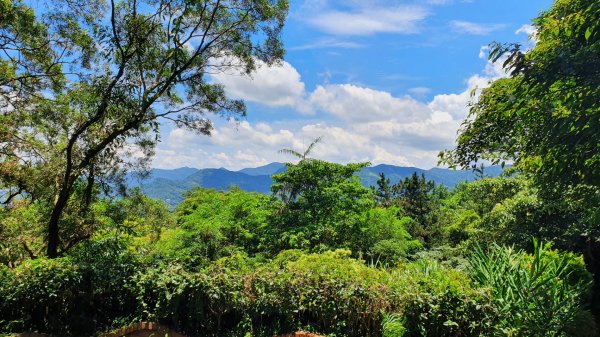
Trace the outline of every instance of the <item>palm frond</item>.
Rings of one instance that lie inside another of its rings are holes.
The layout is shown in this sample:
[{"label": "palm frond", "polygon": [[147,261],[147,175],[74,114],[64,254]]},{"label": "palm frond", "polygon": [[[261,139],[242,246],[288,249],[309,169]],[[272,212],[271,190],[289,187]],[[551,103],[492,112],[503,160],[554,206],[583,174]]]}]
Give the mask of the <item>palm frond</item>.
[{"label": "palm frond", "polygon": [[317,144],[321,142],[323,138],[323,136],[319,136],[311,142],[312,143],[308,146],[303,155],[303,159],[305,159],[315,146]]},{"label": "palm frond", "polygon": [[294,150],[290,149],[282,149],[278,151],[279,153],[291,155],[296,157],[300,159],[304,159],[304,155]]},{"label": "palm frond", "polygon": [[311,160],[307,157],[315,146],[317,144],[321,142],[324,136],[320,136],[313,140],[303,153],[301,153],[292,149],[282,149],[277,152],[290,155],[292,155],[298,158],[302,161]]}]

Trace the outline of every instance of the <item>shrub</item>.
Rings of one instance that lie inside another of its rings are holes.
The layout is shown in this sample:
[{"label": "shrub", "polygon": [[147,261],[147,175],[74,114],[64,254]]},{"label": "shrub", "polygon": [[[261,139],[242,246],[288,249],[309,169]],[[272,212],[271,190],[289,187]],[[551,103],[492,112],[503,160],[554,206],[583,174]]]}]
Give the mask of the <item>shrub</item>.
[{"label": "shrub", "polygon": [[391,286],[392,310],[401,314],[403,318],[403,326],[406,330],[405,336],[489,336],[495,324],[496,313],[488,293],[484,290],[472,288],[468,276],[456,270],[446,268],[437,262],[426,260],[420,260],[414,263],[402,266],[391,272]]},{"label": "shrub", "polygon": [[198,275],[187,271],[180,265],[172,263],[167,265],[154,267],[138,273],[133,279],[132,290],[136,295],[138,306],[136,315],[139,320],[157,321],[175,328],[184,333],[194,329],[208,328],[203,322],[206,315],[202,293],[202,283]]},{"label": "shrub", "polygon": [[307,254],[282,264],[281,261],[267,266],[257,274],[254,288],[256,299],[256,311],[267,313],[278,320],[277,326],[294,329],[308,326],[317,331],[332,334],[346,336],[377,336],[380,332],[380,317],[389,305],[386,297],[387,287],[382,281],[386,272],[373,268],[369,268],[361,261],[350,258],[350,252],[346,250],[338,250],[317,254]]},{"label": "shrub", "polygon": [[[586,270],[581,257],[549,250],[548,246],[540,245],[535,240],[533,256],[506,246],[492,245],[486,253],[478,246],[470,260],[470,272],[472,277],[479,285],[489,288],[494,298],[494,302],[500,313],[500,320],[497,326],[499,333],[507,335],[526,336],[593,336],[595,328],[589,314],[583,310],[591,284],[591,276]],[[584,325],[589,328],[586,333],[577,332],[572,328]]]},{"label": "shrub", "polygon": [[80,289],[83,278],[79,268],[71,263],[68,258],[50,259],[40,258],[35,260],[27,260],[13,270],[5,270],[1,273],[0,290],[3,299],[0,303],[0,317],[7,332],[24,330],[50,332],[63,335],[72,333],[70,324],[64,323],[82,318],[78,316]]},{"label": "shrub", "polygon": [[35,331],[50,333],[62,336],[73,335],[79,336],[88,335],[111,326],[113,321],[129,317],[134,313],[136,306],[135,298],[127,288],[127,284],[139,266],[133,254],[125,249],[128,241],[109,233],[98,234],[89,240],[73,248],[66,257],[55,259],[40,258],[25,261],[14,269],[3,267],[0,272],[0,325],[6,332]]},{"label": "shrub", "polygon": [[[117,328],[123,321],[128,322],[136,309],[137,305],[134,295],[129,288],[133,276],[143,266],[139,261],[142,255],[130,250],[132,240],[129,236],[120,234],[115,231],[98,231],[90,240],[85,241],[71,249],[68,253],[71,261],[78,269],[82,277],[79,293],[77,300],[81,305],[79,309],[79,315],[87,318],[87,322],[80,318],[77,322],[82,322],[77,330],[88,334],[100,329]],[[78,323],[67,321],[64,325],[73,325]]]},{"label": "shrub", "polygon": [[357,337],[362,336],[406,337],[419,336],[483,336],[504,335],[527,336],[590,336],[595,330],[590,314],[581,308],[585,304],[590,278],[580,257],[549,250],[537,245],[533,256],[494,245],[488,252],[478,249],[470,261],[468,274],[427,259],[401,264],[392,269],[375,268],[353,257],[348,249],[309,254],[299,250],[283,251],[268,263],[238,252],[212,262],[208,266],[194,270],[172,261],[142,269],[136,257],[129,250],[127,237],[105,234],[71,250],[69,258],[28,260],[14,269],[0,266],[0,324],[6,332],[34,330],[62,335],[88,335],[116,324],[140,320],[158,321],[190,336],[270,336],[302,329],[337,336]]},{"label": "shrub", "polygon": [[139,318],[157,320],[190,335],[215,336],[235,335],[243,336],[249,333],[259,336],[270,335],[304,329],[344,336],[378,336],[380,332],[380,318],[387,307],[386,286],[382,281],[383,271],[368,267],[362,262],[349,257],[350,251],[339,251],[305,255],[296,251],[284,252],[271,262],[258,267],[254,260],[238,254],[217,261],[197,274],[174,264],[153,268],[138,274],[135,278],[135,290],[140,307]]}]

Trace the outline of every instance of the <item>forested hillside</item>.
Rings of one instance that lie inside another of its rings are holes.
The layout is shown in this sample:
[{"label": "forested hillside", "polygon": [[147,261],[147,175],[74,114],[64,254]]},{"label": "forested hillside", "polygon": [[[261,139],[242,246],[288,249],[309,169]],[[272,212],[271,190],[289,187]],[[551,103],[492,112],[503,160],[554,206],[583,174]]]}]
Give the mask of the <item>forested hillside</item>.
[{"label": "forested hillside", "polygon": [[[230,171],[224,168],[216,169],[195,169],[186,167],[172,170],[158,169],[151,169],[148,176],[140,177],[131,173],[127,179],[129,189],[138,187],[148,196],[163,201],[173,208],[184,200],[184,194],[188,191],[198,187],[209,188],[224,191],[236,186],[245,191],[269,194],[273,181],[270,175],[286,171],[286,166],[282,163],[272,163],[261,167],[253,168],[246,168],[239,171]],[[383,173],[394,181],[402,180],[414,173],[423,174],[428,179],[452,189],[457,183],[474,181],[478,176],[494,177],[499,175],[502,171],[501,166],[493,166],[485,169],[484,173],[476,173],[470,170],[454,170],[438,168],[427,170],[411,167],[402,167],[381,164],[362,168],[357,174],[362,184],[366,187],[376,186],[379,174]]]},{"label": "forested hillside", "polygon": [[[188,336],[278,336],[302,330],[329,336],[366,337],[437,336],[599,336],[600,325],[600,2],[595,0],[559,0],[533,20],[532,44],[525,48],[517,44],[493,43],[489,50],[490,61],[501,62],[507,74],[473,94],[469,115],[459,130],[455,146],[438,154],[441,166],[473,171],[417,170],[361,162],[339,163],[313,158],[313,149],[323,145],[318,137],[302,153],[287,148],[280,152],[298,157],[292,162],[239,171],[181,169],[170,171],[149,169],[165,121],[205,136],[213,131],[212,119],[223,115],[233,123],[245,117],[246,105],[208,75],[231,72],[249,75],[258,67],[283,63],[282,29],[290,6],[286,0],[111,1],[55,0],[37,6],[26,1],[0,0],[0,279],[0,337],[32,332],[58,336],[96,336],[140,321],[156,322]],[[152,189],[131,187],[133,174],[154,174]],[[148,196],[165,193],[162,201]]]}]

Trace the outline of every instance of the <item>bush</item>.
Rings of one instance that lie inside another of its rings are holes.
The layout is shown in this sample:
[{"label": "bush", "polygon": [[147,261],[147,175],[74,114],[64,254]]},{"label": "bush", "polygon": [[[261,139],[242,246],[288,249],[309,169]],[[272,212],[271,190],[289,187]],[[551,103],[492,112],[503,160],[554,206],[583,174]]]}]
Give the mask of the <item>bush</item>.
[{"label": "bush", "polygon": [[173,265],[151,269],[136,276],[136,291],[142,311],[141,319],[155,319],[191,335],[213,336],[236,335],[244,336],[247,332],[257,335],[270,335],[301,329],[306,329],[346,336],[374,336],[379,334],[380,317],[386,307],[385,286],[379,281],[384,272],[368,267],[360,261],[349,258],[350,251],[327,252],[322,254],[301,255],[297,250],[280,254],[273,262],[258,267],[253,260],[241,255],[236,255],[219,260],[199,273],[192,273],[179,266]]},{"label": "bush", "polygon": [[0,271],[0,315],[0,328],[6,332],[37,331],[63,336],[72,335],[80,336],[91,335],[96,331],[112,326],[113,321],[129,317],[135,312],[136,304],[135,298],[126,286],[139,266],[134,256],[125,249],[128,241],[111,234],[95,235],[92,239],[72,249],[69,256],[56,259],[39,258],[25,261],[14,269],[3,267]]},{"label": "bush", "polygon": [[136,291],[141,310],[140,319],[155,319],[190,335],[215,336],[267,336],[303,329],[335,336],[379,336],[404,331],[404,336],[479,336],[491,332],[496,315],[491,298],[485,290],[472,289],[467,275],[432,262],[420,262],[401,266],[391,271],[369,267],[362,261],[351,258],[349,251],[341,250],[309,255],[295,250],[282,252],[271,262],[259,264],[254,260],[238,254],[217,261],[199,273],[193,273],[173,264],[144,271],[136,277]]},{"label": "bush", "polygon": [[188,333],[196,330],[213,328],[204,322],[208,314],[205,305],[202,281],[199,274],[195,274],[185,270],[183,266],[172,263],[168,265],[151,268],[139,273],[134,277],[132,289],[136,295],[138,305],[136,317],[141,320],[157,321],[172,327],[183,333]]},{"label": "bush", "polygon": [[[130,250],[132,240],[129,236],[120,234],[115,231],[99,231],[90,240],[83,242],[69,251],[69,256],[75,266],[76,265],[82,276],[82,283],[80,287],[80,294],[77,300],[81,305],[79,316],[87,317],[88,321],[82,324],[77,330],[88,334],[99,329],[116,328],[124,321],[129,323],[137,307],[134,293],[129,289],[133,276],[142,266],[140,260],[142,255]],[[78,322],[65,322],[66,326],[76,324]],[[79,322],[86,321],[79,318]]]},{"label": "bush", "polygon": [[127,237],[105,234],[71,250],[69,258],[28,260],[14,269],[0,266],[0,324],[6,332],[33,330],[61,335],[89,335],[117,324],[140,320],[157,321],[191,336],[270,336],[302,329],[337,336],[357,337],[362,336],[408,337],[415,336],[481,336],[504,335],[527,336],[590,336],[595,330],[590,313],[582,309],[585,304],[590,278],[580,257],[549,250],[536,245],[534,256],[494,245],[488,253],[479,249],[470,260],[469,275],[427,259],[401,264],[392,269],[375,268],[353,258],[347,249],[309,254],[299,250],[283,251],[268,263],[237,252],[196,271],[172,261],[143,269],[129,249]]},{"label": "bush", "polygon": [[[509,247],[491,246],[487,253],[478,247],[470,260],[470,271],[473,278],[479,285],[489,288],[494,298],[494,302],[500,313],[500,320],[497,327],[500,334],[522,336],[594,336],[595,330],[591,316],[584,310],[591,283],[591,275],[586,271],[582,258],[570,253],[558,253],[534,241],[534,253],[530,255]],[[582,326],[587,327],[587,331],[575,331]]]},{"label": "bush", "polygon": [[337,250],[318,254],[296,256],[284,263],[280,260],[266,266],[257,273],[254,289],[256,298],[255,302],[257,314],[263,312],[277,320],[277,325],[285,329],[296,329],[309,327],[319,332],[345,336],[377,336],[380,332],[380,317],[389,305],[386,294],[387,286],[383,283],[385,272],[374,268],[369,268],[361,261],[350,258],[350,251]]},{"label": "bush", "polygon": [[446,268],[437,262],[426,260],[420,260],[414,263],[400,267],[392,272],[390,283],[391,288],[390,293],[392,300],[392,310],[401,314],[403,318],[403,326],[406,330],[405,336],[482,336],[489,335],[495,325],[496,313],[489,295],[485,290],[472,288],[468,277],[457,270]]},{"label": "bush", "polygon": [[0,275],[1,294],[3,299],[0,303],[0,317],[6,332],[22,331],[24,330],[50,332],[62,335],[67,335],[73,332],[70,324],[65,323],[81,319],[78,315],[80,291],[83,277],[78,267],[67,258],[53,259],[40,258],[35,260],[27,260],[13,270],[4,270]]}]

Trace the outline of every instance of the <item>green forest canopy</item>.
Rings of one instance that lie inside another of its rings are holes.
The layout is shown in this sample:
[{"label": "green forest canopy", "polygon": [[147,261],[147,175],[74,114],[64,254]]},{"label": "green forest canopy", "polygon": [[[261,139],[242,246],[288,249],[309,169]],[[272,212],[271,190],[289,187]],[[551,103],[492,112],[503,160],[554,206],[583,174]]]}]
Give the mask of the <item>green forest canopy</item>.
[{"label": "green forest canopy", "polygon": [[[396,182],[382,174],[375,188],[362,187],[355,174],[368,163],[339,164],[308,158],[310,147],[297,164],[287,164],[287,171],[275,175],[271,195],[252,193],[233,187],[226,192],[200,188],[190,191],[174,211],[133,189],[115,197],[123,171],[146,164],[125,161],[121,151],[126,143],[135,139],[151,159],[159,118],[173,119],[178,125],[210,133],[209,113],[245,114],[243,102],[228,99],[222,87],[206,82],[203,75],[222,54],[239,59],[242,69],[250,73],[256,60],[279,62],[284,54],[279,37],[287,9],[286,1],[147,1],[89,2],[82,0],[52,3],[42,15],[18,1],[0,0],[0,47],[21,57],[0,57],[0,95],[3,106],[0,128],[0,185],[5,194],[0,219],[0,335],[33,330],[63,336],[93,335],[141,320],[158,321],[191,336],[268,336],[304,329],[336,336],[596,336],[599,307],[600,247],[598,233],[600,220],[598,68],[600,6],[596,0],[558,1],[534,21],[536,46],[525,52],[517,45],[494,44],[490,58],[504,61],[510,76],[494,82],[475,99],[454,148],[441,154],[442,162],[462,167],[478,166],[483,159],[498,163],[509,160],[516,164],[503,176],[463,183],[450,190],[416,174]],[[199,37],[202,42],[190,49],[181,41]]]}]

